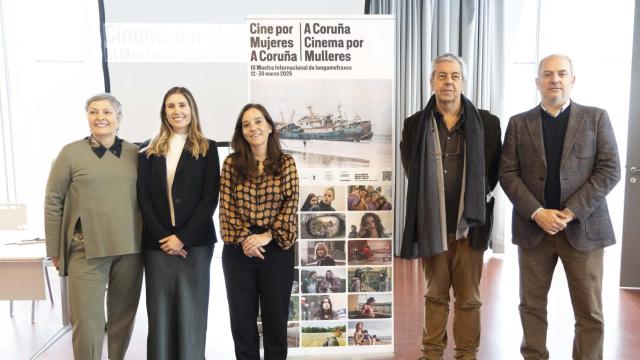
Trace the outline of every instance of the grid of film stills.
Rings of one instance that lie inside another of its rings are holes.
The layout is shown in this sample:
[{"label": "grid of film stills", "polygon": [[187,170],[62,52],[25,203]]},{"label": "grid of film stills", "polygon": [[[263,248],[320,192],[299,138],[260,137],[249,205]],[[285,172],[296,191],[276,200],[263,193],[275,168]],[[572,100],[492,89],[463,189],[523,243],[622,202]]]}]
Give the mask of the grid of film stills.
[{"label": "grid of film stills", "polygon": [[[295,271],[291,297],[288,330],[288,347],[366,346],[392,345],[392,319],[392,233],[393,229],[392,188],[390,184],[369,184],[306,186],[300,186],[299,239],[296,245]],[[261,334],[262,328],[258,317],[258,327]]]}]

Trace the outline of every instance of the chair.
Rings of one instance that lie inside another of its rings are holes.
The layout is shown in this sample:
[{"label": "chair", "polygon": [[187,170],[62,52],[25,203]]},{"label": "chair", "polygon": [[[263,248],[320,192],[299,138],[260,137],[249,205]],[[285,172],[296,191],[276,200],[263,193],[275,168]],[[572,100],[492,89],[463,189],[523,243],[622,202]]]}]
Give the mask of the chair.
[{"label": "chair", "polygon": [[10,203],[0,203],[0,230],[24,230],[27,225],[26,204]]}]

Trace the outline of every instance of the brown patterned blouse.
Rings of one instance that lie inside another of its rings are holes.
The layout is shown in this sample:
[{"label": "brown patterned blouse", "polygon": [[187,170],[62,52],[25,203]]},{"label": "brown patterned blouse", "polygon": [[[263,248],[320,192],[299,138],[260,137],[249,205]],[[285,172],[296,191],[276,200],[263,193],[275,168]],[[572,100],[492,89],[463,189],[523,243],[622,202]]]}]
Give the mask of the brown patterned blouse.
[{"label": "brown patterned blouse", "polygon": [[297,237],[297,213],[299,196],[298,181],[298,176],[294,159],[289,155],[283,154],[282,168],[279,175],[274,176],[267,174],[252,177],[240,183],[235,174],[232,155],[227,156],[222,167],[220,182],[220,205],[219,212],[220,230],[222,238],[225,243],[237,243],[242,241],[251,234],[250,227],[257,226],[269,229],[278,246],[285,250],[293,246]]}]

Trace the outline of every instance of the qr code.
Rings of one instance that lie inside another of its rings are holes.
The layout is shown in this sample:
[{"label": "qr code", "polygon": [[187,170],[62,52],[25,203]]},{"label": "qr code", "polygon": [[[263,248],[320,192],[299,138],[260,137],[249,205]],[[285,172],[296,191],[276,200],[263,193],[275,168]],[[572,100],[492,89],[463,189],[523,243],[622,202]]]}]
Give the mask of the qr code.
[{"label": "qr code", "polygon": [[385,181],[391,181],[392,179],[392,171],[383,171],[382,174],[382,180]]}]

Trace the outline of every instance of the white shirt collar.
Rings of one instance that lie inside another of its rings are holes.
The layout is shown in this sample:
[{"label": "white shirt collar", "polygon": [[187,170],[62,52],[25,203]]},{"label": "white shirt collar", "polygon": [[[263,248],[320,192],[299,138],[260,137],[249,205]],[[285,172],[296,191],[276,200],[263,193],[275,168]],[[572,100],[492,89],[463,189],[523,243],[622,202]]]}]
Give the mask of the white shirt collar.
[{"label": "white shirt collar", "polygon": [[556,114],[553,113],[547,109],[545,107],[542,103],[540,105],[541,107],[545,112],[553,117],[557,117],[558,116],[570,105],[571,101],[569,98],[560,109],[560,111]]}]

